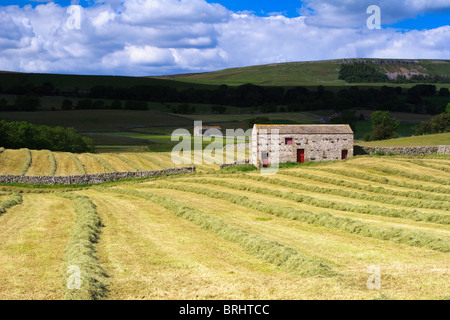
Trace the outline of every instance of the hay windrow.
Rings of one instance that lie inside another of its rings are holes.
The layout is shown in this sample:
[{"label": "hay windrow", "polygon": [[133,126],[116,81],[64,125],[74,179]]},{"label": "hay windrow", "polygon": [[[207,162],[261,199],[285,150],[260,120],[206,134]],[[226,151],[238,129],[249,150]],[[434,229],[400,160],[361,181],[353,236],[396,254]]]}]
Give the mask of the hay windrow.
[{"label": "hay windrow", "polygon": [[134,162],[130,160],[130,159],[123,155],[117,154],[112,154],[110,155],[124,162],[134,169],[135,170],[139,172],[142,172],[146,170]]},{"label": "hay windrow", "polygon": [[29,169],[32,163],[32,158],[31,151],[28,149],[21,149],[24,153],[24,162],[20,171],[19,175],[25,176]]},{"label": "hay windrow", "polygon": [[84,165],[83,164],[76,155],[72,153],[68,153],[69,156],[74,162],[80,175],[86,175],[87,173],[87,172]]},{"label": "hay windrow", "polygon": [[49,163],[50,163],[49,168],[49,176],[55,176],[57,169],[57,164],[55,158],[53,154],[50,150],[46,150],[47,155]]},{"label": "hay windrow", "polygon": [[112,173],[117,171],[105,160],[100,156],[96,154],[92,154],[92,155],[103,167],[103,168],[107,171],[105,172]]},{"label": "hay windrow", "polygon": [[447,253],[450,252],[450,241],[423,232],[411,231],[393,228],[383,228],[374,226],[370,226],[353,219],[337,217],[327,213],[316,214],[306,211],[278,205],[274,205],[255,200],[251,200],[244,196],[240,196],[224,192],[203,188],[172,184],[164,184],[158,185],[155,184],[151,185],[145,185],[146,188],[153,188],[170,189],[194,193],[204,195],[213,198],[220,199],[242,206],[258,211],[281,217],[292,220],[296,220],[323,227],[339,229],[346,232],[377,239],[384,240],[416,247],[420,247]]},{"label": "hay windrow", "polygon": [[[211,184],[234,189],[268,195],[291,200],[322,208],[328,208],[341,211],[352,212],[373,215],[407,219],[415,221],[421,221],[449,225],[450,223],[450,215],[436,213],[422,212],[417,210],[390,208],[374,205],[365,205],[351,204],[335,201],[320,199],[298,193],[290,192],[285,192],[272,189],[231,183],[222,181],[207,179],[196,179],[189,181],[194,183]],[[261,180],[255,177],[259,181],[270,182],[287,187],[298,188],[297,184],[289,181],[282,181],[274,179]],[[354,199],[373,200],[369,195],[362,194],[358,194],[353,197]],[[342,190],[333,189],[325,194],[333,194],[342,195]],[[403,201],[398,199],[398,202],[392,201],[386,201],[386,203],[391,203],[397,205],[403,205]]]},{"label": "hay windrow", "polygon": [[58,193],[59,196],[73,201],[76,214],[75,222],[72,229],[71,238],[65,250],[65,272],[72,266],[78,267],[81,272],[81,289],[69,289],[67,285],[67,275],[65,275],[64,285],[65,299],[74,300],[96,300],[106,298],[108,292],[107,275],[101,266],[98,259],[95,245],[98,242],[103,224],[101,219],[97,213],[96,207],[88,197],[73,193]]},{"label": "hay windrow", "polygon": [[22,195],[19,193],[14,193],[10,195],[8,199],[1,201],[0,202],[0,215],[4,214],[6,211],[8,209],[16,205],[18,205],[22,203],[23,201]]},{"label": "hay windrow", "polygon": [[320,260],[307,257],[302,255],[292,248],[275,241],[256,235],[250,233],[246,231],[229,225],[221,220],[195,210],[175,200],[150,193],[133,190],[123,189],[102,189],[103,192],[109,192],[127,195],[144,199],[150,201],[159,205],[178,216],[189,221],[206,230],[210,231],[228,241],[239,244],[242,248],[259,258],[277,266],[281,269],[297,275],[313,277],[326,277],[336,275],[329,266]]}]

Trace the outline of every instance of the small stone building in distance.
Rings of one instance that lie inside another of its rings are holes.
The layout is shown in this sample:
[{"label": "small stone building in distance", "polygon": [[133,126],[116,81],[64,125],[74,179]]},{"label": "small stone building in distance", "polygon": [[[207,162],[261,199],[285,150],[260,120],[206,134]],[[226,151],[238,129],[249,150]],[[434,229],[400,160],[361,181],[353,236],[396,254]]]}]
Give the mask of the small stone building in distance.
[{"label": "small stone building in distance", "polygon": [[[255,166],[260,167],[273,163],[275,154],[273,148],[278,147],[279,157],[279,163],[293,162],[328,161],[346,159],[353,156],[353,152],[354,134],[349,125],[261,125],[255,124],[252,132],[251,161]],[[271,133],[275,133],[277,129],[279,134],[277,141],[272,141],[272,137]]]},{"label": "small stone building in distance", "polygon": [[[194,137],[213,136],[217,135],[220,132],[222,135],[222,131],[221,127],[217,126],[195,126],[194,129]],[[212,134],[208,134],[208,132],[206,132],[210,129],[216,129],[209,132]]]}]

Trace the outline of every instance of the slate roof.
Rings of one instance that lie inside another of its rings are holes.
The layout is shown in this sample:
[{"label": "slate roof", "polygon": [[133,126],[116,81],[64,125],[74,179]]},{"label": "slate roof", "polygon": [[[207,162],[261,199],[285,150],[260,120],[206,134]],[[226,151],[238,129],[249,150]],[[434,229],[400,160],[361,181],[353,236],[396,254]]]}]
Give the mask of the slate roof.
[{"label": "slate roof", "polygon": [[280,134],[353,134],[352,128],[348,125],[273,125],[259,124],[255,124],[254,128],[259,129],[257,130],[265,129],[269,131],[271,130],[278,129]]}]

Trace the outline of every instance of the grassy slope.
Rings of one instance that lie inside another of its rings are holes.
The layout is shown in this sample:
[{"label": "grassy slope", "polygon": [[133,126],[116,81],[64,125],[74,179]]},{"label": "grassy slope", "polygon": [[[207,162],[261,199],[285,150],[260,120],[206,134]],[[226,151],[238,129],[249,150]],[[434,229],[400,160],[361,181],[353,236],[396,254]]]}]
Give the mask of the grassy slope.
[{"label": "grassy slope", "polygon": [[62,90],[74,90],[77,86],[80,91],[89,90],[92,86],[96,86],[100,85],[126,88],[136,86],[146,85],[153,86],[167,86],[179,89],[192,87],[192,85],[171,81],[141,77],[104,76],[69,75],[47,74],[42,74],[12,73],[7,72],[3,73],[0,73],[0,87],[5,88],[17,85],[25,85],[42,86],[44,83],[49,82],[53,84],[55,88]]},{"label": "grassy slope", "polygon": [[[228,69],[207,73],[168,76],[161,78],[170,79],[174,79],[181,82],[185,82],[220,85],[220,84],[237,85],[251,83],[261,85],[302,86],[315,86],[319,85],[330,86],[344,86],[348,85],[344,80],[338,80],[339,72],[342,60],[329,60],[325,61],[298,62],[275,64]],[[433,60],[421,60],[421,66],[431,74],[445,74],[450,75],[450,64],[448,60],[446,63],[434,63]],[[351,84],[354,85],[372,85],[376,86],[389,85],[397,86],[397,84],[388,84],[378,83],[376,84]],[[398,86],[407,87],[413,86],[416,84],[401,84]],[[448,84],[438,84],[438,87],[450,87]]]},{"label": "grassy slope", "polygon": [[368,142],[361,142],[357,144],[365,146],[392,147],[428,146],[445,145],[450,145],[450,133],[441,133],[443,134],[438,134],[418,136],[409,137],[393,139],[389,140]]}]

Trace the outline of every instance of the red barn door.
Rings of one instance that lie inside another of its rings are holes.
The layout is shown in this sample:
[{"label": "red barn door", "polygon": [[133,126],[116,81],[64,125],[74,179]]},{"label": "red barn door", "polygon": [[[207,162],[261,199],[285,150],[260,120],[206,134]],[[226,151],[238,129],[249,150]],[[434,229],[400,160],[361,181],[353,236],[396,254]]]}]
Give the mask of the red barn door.
[{"label": "red barn door", "polygon": [[342,150],[342,159],[348,159],[348,150]]},{"label": "red barn door", "polygon": [[300,163],[304,163],[305,161],[305,150],[303,149],[298,149],[297,152],[297,162]]}]

